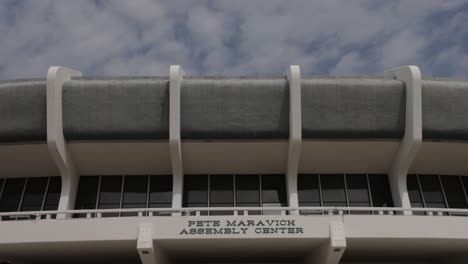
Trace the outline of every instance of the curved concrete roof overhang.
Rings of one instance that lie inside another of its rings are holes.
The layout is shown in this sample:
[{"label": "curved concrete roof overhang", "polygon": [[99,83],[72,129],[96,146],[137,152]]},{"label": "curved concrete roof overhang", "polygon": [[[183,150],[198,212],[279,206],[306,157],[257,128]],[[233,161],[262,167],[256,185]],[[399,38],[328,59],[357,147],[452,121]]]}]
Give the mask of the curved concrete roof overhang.
[{"label": "curved concrete roof overhang", "polygon": [[[181,140],[287,140],[289,136],[289,92],[288,81],[283,77],[264,78],[236,77],[184,77],[181,87]],[[63,86],[63,119],[64,135],[67,140],[166,140],[169,136],[169,81],[167,77],[81,77],[65,82]],[[405,123],[405,86],[403,82],[384,76],[319,76],[302,78],[302,132],[304,139],[386,139],[397,140],[403,138]],[[0,142],[19,142],[46,141],[46,79],[25,79],[0,82]],[[422,119],[424,140],[448,141],[468,139],[468,81],[443,80],[422,80]]]}]

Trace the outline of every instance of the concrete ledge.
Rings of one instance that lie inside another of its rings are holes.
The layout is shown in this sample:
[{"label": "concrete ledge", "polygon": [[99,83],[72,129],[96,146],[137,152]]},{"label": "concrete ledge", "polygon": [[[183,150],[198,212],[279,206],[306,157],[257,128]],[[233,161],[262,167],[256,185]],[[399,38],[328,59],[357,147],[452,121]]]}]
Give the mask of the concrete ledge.
[{"label": "concrete ledge", "polygon": [[351,139],[381,138],[394,139],[403,137],[405,121],[405,90],[402,81],[383,79],[302,79],[302,107],[303,139],[310,139],[320,138],[333,139],[341,138]]},{"label": "concrete ledge", "polygon": [[76,79],[65,82],[63,86],[63,101],[64,135],[67,140],[92,140],[127,139],[169,139],[169,99],[168,80],[160,79],[150,79],[146,78],[140,79],[126,79],[84,80]]},{"label": "concrete ledge", "polygon": [[422,114],[423,140],[468,140],[468,120],[466,117],[468,113],[468,82],[444,81],[422,81]]},{"label": "concrete ledge", "polygon": [[47,137],[46,118],[46,83],[45,79],[36,79],[32,80],[21,80],[0,82],[0,142],[38,141],[45,142]]},{"label": "concrete ledge", "polygon": [[[289,102],[288,83],[285,78],[190,77],[182,82],[181,132],[183,139],[217,140],[242,139],[287,139],[289,135]],[[168,77],[95,77],[91,78],[73,78],[63,84],[64,136],[69,140],[134,140],[167,139],[169,131]],[[302,118],[304,139],[401,139],[404,133],[405,89],[402,82],[381,76],[348,77],[318,76],[302,79]],[[45,79],[25,79],[21,80],[0,81],[0,142],[19,142],[46,141],[46,118]],[[468,82],[448,79],[422,81],[422,101],[423,135],[425,140],[468,140],[468,122],[463,118],[467,110]]]},{"label": "concrete ledge", "polygon": [[182,81],[181,94],[181,127],[182,139],[289,139],[289,100],[288,83],[285,79],[225,79],[221,80],[211,79],[187,79]]}]

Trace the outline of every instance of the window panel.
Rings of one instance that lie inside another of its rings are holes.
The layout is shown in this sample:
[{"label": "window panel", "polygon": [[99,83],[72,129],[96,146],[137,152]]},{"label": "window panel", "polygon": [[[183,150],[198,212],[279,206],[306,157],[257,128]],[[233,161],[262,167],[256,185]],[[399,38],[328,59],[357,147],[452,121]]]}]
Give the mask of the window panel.
[{"label": "window panel", "polygon": [[223,207],[219,205],[221,204],[224,206],[234,206],[234,180],[233,175],[210,175],[210,206],[214,206]]},{"label": "window panel", "polygon": [[249,206],[254,207],[260,207],[260,184],[258,175],[235,175],[236,189],[236,206],[241,207],[245,207]]},{"label": "window panel", "polygon": [[465,194],[468,195],[468,176],[460,176],[460,178],[464,188]]},{"label": "window panel", "polygon": [[286,206],[286,183],[284,175],[261,175],[262,200],[262,206]]},{"label": "window panel", "polygon": [[25,182],[25,178],[11,178],[6,180],[4,188],[0,202],[0,212],[14,212],[18,211],[21,198]]},{"label": "window panel", "polygon": [[124,187],[122,204],[122,208],[145,208],[147,200],[148,180],[148,176],[125,176],[124,183]]},{"label": "window panel", "polygon": [[49,184],[47,192],[44,206],[44,210],[57,210],[58,208],[60,198],[61,190],[61,177],[59,176],[50,177],[50,179]]},{"label": "window panel", "polygon": [[467,203],[464,192],[462,187],[461,182],[458,176],[441,176],[441,180],[442,184],[449,208],[467,208]]},{"label": "window panel", "polygon": [[[98,208],[101,209],[113,209],[120,208],[120,203],[122,191],[122,182],[123,176],[102,176],[101,179]],[[106,213],[101,216],[118,216],[118,213]]]},{"label": "window panel", "polygon": [[320,206],[320,197],[319,184],[318,175],[315,174],[311,175],[298,175],[298,198],[300,206]]},{"label": "window panel", "polygon": [[36,178],[29,178],[27,182],[26,187],[24,194],[20,211],[41,211],[43,202],[48,179],[47,177],[40,177]]},{"label": "window panel", "polygon": [[99,176],[81,176],[79,179],[79,183],[77,192],[77,196],[75,205],[75,209],[79,210],[80,209],[96,209],[96,204],[98,192]]},{"label": "window panel", "polygon": [[421,193],[416,175],[408,175],[407,180],[407,186],[409,198],[411,203],[412,207],[424,207],[422,199],[422,195]]},{"label": "window panel", "polygon": [[370,203],[369,190],[368,191],[367,176],[364,174],[347,174],[346,177],[347,188],[349,203],[350,206],[363,207],[367,207],[371,205]]},{"label": "window panel", "polygon": [[394,207],[389,183],[388,176],[384,174],[374,174],[372,175],[368,175],[369,179],[370,190],[372,198],[372,207]]},{"label": "window panel", "polygon": [[323,206],[345,206],[347,205],[346,201],[346,197],[344,181],[344,175],[340,174],[325,174],[320,175],[320,179],[322,186]]},{"label": "window panel", "polygon": [[151,176],[150,183],[150,192],[149,203],[150,201],[149,208],[168,208],[172,207],[172,190],[173,186],[172,182],[173,180],[171,175],[159,175],[157,176]]},{"label": "window panel", "polygon": [[99,198],[99,203],[98,208],[119,208],[120,206],[121,195],[122,181],[122,176],[101,176],[101,182]]},{"label": "window panel", "polygon": [[[122,208],[146,208],[147,199],[148,183],[148,176],[128,175],[124,177],[124,185],[122,201]],[[135,216],[139,214],[135,212],[125,212],[120,214],[123,216]]]},{"label": "window panel", "polygon": [[[419,185],[418,181],[418,177],[415,175],[408,175],[407,180],[407,185],[408,193],[410,201],[412,207],[417,208],[421,208],[425,207],[423,202],[422,195]],[[425,213],[423,212],[413,212],[414,215],[425,215]]]},{"label": "window panel", "polygon": [[0,178],[0,198],[1,200],[2,191],[4,180],[5,179]]},{"label": "window panel", "polygon": [[444,208],[446,207],[444,199],[439,180],[437,175],[422,175],[424,176],[419,176],[419,180],[421,185],[422,192],[424,201],[427,208]]},{"label": "window panel", "polygon": [[192,205],[197,205],[203,207],[208,207],[208,175],[185,175],[184,180],[184,192],[183,197],[184,203],[184,207],[197,207]]}]

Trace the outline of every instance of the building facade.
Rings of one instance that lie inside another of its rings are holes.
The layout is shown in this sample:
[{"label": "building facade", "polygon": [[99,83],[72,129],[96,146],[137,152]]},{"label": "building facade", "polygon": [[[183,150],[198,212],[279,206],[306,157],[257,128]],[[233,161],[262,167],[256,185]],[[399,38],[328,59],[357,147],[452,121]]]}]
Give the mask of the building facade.
[{"label": "building facade", "polygon": [[80,72],[62,67],[51,67],[45,79],[0,81],[0,262],[15,263],[322,263],[388,264],[468,263],[468,176],[468,82],[449,79],[423,79],[417,66],[406,66],[390,70],[378,76],[301,76],[299,66],[288,66],[284,77],[187,77],[180,66],[171,66],[168,77],[82,77]]}]

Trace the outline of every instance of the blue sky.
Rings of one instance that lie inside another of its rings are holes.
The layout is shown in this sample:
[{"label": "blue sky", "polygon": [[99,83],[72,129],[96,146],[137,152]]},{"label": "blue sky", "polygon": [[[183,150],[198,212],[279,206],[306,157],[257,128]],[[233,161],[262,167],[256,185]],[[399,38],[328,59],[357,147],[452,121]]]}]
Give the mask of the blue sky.
[{"label": "blue sky", "polygon": [[378,74],[389,68],[410,64],[420,66],[423,76],[468,78],[468,1],[430,0],[418,1],[360,0],[297,1],[251,0],[203,1],[97,0],[91,1],[1,0],[0,5],[0,79],[44,77],[49,66],[60,65],[80,70],[86,75],[167,75],[171,64],[181,64],[188,75],[281,75],[289,64],[299,64],[304,75],[324,75]]}]

